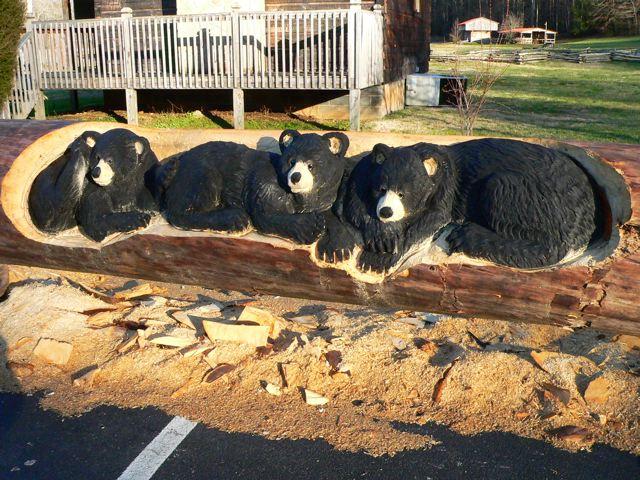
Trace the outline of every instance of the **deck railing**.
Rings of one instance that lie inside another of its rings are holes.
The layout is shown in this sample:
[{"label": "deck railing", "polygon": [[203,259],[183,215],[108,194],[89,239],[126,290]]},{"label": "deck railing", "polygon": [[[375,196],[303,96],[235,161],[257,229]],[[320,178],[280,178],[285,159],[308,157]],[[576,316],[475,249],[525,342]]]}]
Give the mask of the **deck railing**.
[{"label": "deck railing", "polygon": [[32,32],[27,32],[20,41],[18,46],[17,61],[14,76],[13,87],[8,97],[0,111],[0,119],[18,119],[27,118],[35,106],[40,94],[39,79],[35,47],[34,36]]},{"label": "deck railing", "polygon": [[382,59],[383,18],[381,13],[358,10],[330,10],[322,11],[260,12],[254,13],[237,12],[201,15],[121,18],[33,23],[33,33],[38,54],[41,89],[207,89],[348,89],[361,88],[382,83],[383,70]]}]

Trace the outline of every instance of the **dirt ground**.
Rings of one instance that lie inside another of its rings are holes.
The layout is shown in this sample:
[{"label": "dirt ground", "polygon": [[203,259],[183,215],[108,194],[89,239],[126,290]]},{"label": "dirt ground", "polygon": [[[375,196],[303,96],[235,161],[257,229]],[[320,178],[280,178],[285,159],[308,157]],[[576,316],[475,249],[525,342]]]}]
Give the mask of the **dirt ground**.
[{"label": "dirt ground", "polygon": [[[323,438],[338,449],[380,455],[431,447],[437,440],[411,431],[407,424],[441,423],[466,436],[485,431],[506,431],[528,438],[543,439],[568,450],[587,449],[598,442],[640,455],[640,337],[606,335],[596,331],[473,319],[468,320],[407,311],[400,312],[155,283],[149,284],[113,277],[10,267],[10,287],[0,303],[0,390],[44,393],[41,406],[74,416],[101,404],[131,407],[151,405],[225,431],[255,433],[270,438],[308,439]],[[270,338],[265,347],[208,338],[203,328],[207,321],[252,327],[253,323],[236,320],[248,306],[270,321]]]}]

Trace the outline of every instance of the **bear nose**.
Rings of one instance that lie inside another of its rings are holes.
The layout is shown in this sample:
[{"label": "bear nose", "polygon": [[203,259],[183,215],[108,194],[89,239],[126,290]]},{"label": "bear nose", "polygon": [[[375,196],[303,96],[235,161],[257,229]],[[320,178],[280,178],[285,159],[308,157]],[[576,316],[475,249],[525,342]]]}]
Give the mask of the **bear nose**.
[{"label": "bear nose", "polygon": [[290,177],[290,179],[293,184],[297,184],[301,179],[302,176],[300,172],[294,172]]},{"label": "bear nose", "polygon": [[386,206],[382,208],[381,208],[379,212],[380,217],[386,219],[387,219],[393,216],[393,211],[390,207]]},{"label": "bear nose", "polygon": [[93,178],[97,178],[100,176],[101,172],[101,171],[100,167],[97,166],[92,169],[91,174]]}]

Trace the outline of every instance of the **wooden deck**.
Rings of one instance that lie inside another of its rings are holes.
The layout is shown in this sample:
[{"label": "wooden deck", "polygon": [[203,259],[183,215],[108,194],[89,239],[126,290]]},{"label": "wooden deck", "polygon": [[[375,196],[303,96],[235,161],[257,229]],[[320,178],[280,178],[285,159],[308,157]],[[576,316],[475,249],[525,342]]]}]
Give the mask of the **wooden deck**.
[{"label": "wooden deck", "polygon": [[[126,89],[130,104],[127,111],[135,108],[135,89],[263,89],[350,90],[353,99],[359,99],[359,89],[383,83],[383,42],[384,20],[379,10],[367,11],[356,9],[289,12],[285,11],[246,13],[236,11],[216,14],[148,17],[134,17],[124,8],[122,17],[90,20],[33,22],[19,53],[19,67],[12,99],[2,111],[2,118],[25,118],[35,105],[32,93],[44,90]],[[233,92],[236,98],[242,99],[242,92]]]}]

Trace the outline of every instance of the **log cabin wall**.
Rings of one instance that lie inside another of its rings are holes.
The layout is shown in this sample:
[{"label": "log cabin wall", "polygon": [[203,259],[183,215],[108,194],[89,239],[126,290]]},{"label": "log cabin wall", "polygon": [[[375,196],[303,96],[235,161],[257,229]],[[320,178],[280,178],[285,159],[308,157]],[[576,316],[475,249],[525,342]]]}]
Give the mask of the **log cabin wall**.
[{"label": "log cabin wall", "polygon": [[121,15],[121,9],[127,7],[132,8],[134,16],[149,16],[172,15],[176,14],[176,0],[94,0],[95,14],[95,18],[116,17]]},{"label": "log cabin wall", "polygon": [[388,0],[384,2],[385,22],[385,38],[384,79],[385,83],[403,79],[408,75],[417,71],[426,72],[428,65],[430,46],[430,32],[431,0]]}]

